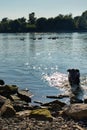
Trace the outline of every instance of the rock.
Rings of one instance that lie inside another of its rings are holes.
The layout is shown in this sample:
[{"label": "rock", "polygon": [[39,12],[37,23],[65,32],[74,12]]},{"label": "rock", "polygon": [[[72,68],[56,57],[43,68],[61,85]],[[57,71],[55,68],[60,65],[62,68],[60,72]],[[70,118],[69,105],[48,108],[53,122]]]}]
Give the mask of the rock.
[{"label": "rock", "polygon": [[77,103],[79,104],[72,104],[68,106],[64,107],[64,109],[63,109],[65,114],[74,118],[75,119],[87,119],[87,104],[83,104]]},{"label": "rock", "polygon": [[16,95],[10,95],[10,97],[9,97],[13,104],[13,106],[17,112],[22,111],[24,110],[29,109],[29,104],[23,100],[20,99],[22,98],[20,98]]},{"label": "rock", "polygon": [[56,100],[54,101],[40,105],[43,106],[47,106],[49,110],[54,111],[58,111],[62,109],[62,106],[63,108],[66,104],[58,100]]},{"label": "rock", "polygon": [[17,93],[18,89],[19,88],[15,85],[3,85],[5,86],[0,86],[0,94],[3,96],[8,97],[13,94]]},{"label": "rock", "polygon": [[22,111],[28,109],[29,109],[29,104],[24,101],[22,101],[18,100],[20,101],[15,101],[13,102],[13,106],[16,111],[17,112]]},{"label": "rock", "polygon": [[50,111],[45,108],[46,109],[40,109],[32,110],[29,117],[32,118],[36,118],[38,120],[43,120],[52,121],[53,119],[52,115],[51,115]]},{"label": "rock", "polygon": [[19,88],[15,85],[5,85],[5,87],[7,91],[10,95],[13,94],[17,93],[18,89]]},{"label": "rock", "polygon": [[43,103],[39,101],[34,101],[34,103],[42,105]]},{"label": "rock", "polygon": [[4,95],[3,94],[5,90],[5,89],[4,85],[0,85],[0,95]]},{"label": "rock", "polygon": [[0,95],[0,109],[1,107],[5,102],[7,99],[6,97]]},{"label": "rock", "polygon": [[76,130],[85,130],[85,129],[78,125],[74,125],[73,128]]},{"label": "rock", "polygon": [[31,111],[32,110],[23,110],[25,111],[16,112],[16,117],[28,117],[30,115]]},{"label": "rock", "polygon": [[3,106],[1,108],[1,116],[9,118],[9,117],[13,117],[16,113],[15,109],[14,109],[12,104],[10,100],[8,99],[7,99]]},{"label": "rock", "polygon": [[21,99],[16,95],[10,95],[10,97],[9,98],[13,101],[20,101]]},{"label": "rock", "polygon": [[31,102],[31,98],[29,98],[33,95],[32,94],[24,90],[20,90],[17,92],[19,99],[20,97],[22,101],[23,100],[27,102],[27,103],[30,102]]},{"label": "rock", "polygon": [[4,81],[0,79],[0,85],[4,85],[6,83]]}]

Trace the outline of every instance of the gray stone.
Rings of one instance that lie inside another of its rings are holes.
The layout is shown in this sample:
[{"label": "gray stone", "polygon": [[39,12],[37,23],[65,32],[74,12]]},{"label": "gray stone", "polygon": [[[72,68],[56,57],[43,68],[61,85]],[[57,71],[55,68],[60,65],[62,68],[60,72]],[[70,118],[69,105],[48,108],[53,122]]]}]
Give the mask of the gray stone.
[{"label": "gray stone", "polygon": [[22,101],[23,100],[27,102],[27,103],[30,102],[31,102],[31,98],[32,94],[31,93],[26,91],[27,90],[18,90],[18,92],[17,92],[19,99],[20,97]]},{"label": "gray stone", "polygon": [[15,109],[14,109],[12,104],[10,100],[8,99],[7,99],[3,106],[1,108],[1,116],[9,118],[9,117],[13,117],[16,113]]},{"label": "gray stone", "polygon": [[25,111],[16,112],[16,117],[26,117],[30,115],[31,111],[32,110],[23,110]]},{"label": "gray stone", "polygon": [[76,119],[87,119],[87,104],[83,104],[80,103],[76,104],[72,104],[68,106],[64,107],[64,109],[63,109],[65,114],[72,117]]},{"label": "gray stone", "polygon": [[20,101],[21,99],[16,95],[10,95],[10,99],[13,101]]}]

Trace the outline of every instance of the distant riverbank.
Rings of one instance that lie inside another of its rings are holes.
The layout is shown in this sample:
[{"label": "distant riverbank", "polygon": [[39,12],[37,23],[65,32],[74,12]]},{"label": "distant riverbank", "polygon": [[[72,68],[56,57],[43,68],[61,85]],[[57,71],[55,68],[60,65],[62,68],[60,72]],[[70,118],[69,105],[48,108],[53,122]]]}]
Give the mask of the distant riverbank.
[{"label": "distant riverbank", "polygon": [[50,18],[44,18],[46,17],[36,18],[35,16],[35,12],[30,13],[29,15],[29,19],[27,21],[24,17],[12,20],[12,19],[7,18],[7,17],[2,19],[0,22],[0,33],[22,33],[27,32],[25,33],[34,32],[61,32],[61,31],[65,32],[69,31],[73,32],[78,31],[78,32],[81,31],[87,31],[87,11],[84,11],[81,16],[77,16],[73,18],[71,13],[66,15],[60,14],[57,16],[53,18],[54,17]]}]

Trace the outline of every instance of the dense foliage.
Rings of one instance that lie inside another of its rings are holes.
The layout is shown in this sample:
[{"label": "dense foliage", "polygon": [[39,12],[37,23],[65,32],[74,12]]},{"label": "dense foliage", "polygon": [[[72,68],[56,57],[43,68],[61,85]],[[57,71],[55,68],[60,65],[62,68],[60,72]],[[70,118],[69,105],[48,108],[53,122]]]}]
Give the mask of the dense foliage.
[{"label": "dense foliage", "polygon": [[72,19],[72,14],[67,15],[63,15],[61,14],[56,17],[52,18],[48,18],[48,19],[44,17],[38,18],[35,17],[35,13],[33,12],[29,14],[29,18],[27,21],[24,17],[12,20],[7,18],[3,18],[0,22],[0,31],[1,33],[12,32],[51,32],[66,31],[87,31],[87,11],[83,12],[81,16],[77,16],[73,18]]}]

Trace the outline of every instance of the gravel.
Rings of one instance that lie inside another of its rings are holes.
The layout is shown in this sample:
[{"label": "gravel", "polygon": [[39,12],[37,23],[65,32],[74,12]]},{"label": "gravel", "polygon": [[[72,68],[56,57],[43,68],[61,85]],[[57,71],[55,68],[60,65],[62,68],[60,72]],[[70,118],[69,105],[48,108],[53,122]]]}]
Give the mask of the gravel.
[{"label": "gravel", "polygon": [[31,119],[28,117],[22,117],[16,118],[18,117],[10,118],[4,118],[0,117],[0,130],[87,130],[87,128],[85,122],[81,121],[76,121],[72,119],[67,118],[69,117],[64,117],[61,116],[54,118],[53,121],[49,122],[50,121],[43,121],[37,120],[33,118]]}]

